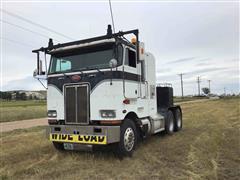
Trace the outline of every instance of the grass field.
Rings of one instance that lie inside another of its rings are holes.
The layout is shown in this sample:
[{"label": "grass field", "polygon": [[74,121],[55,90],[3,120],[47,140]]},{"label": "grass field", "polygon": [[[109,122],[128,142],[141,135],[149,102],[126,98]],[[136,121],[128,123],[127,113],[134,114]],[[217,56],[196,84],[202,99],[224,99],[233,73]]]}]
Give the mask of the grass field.
[{"label": "grass field", "polygon": [[37,118],[46,117],[46,101],[35,101],[31,100],[33,101],[18,101],[0,102],[0,123],[3,122],[13,121],[20,120],[30,119]]},{"label": "grass field", "polygon": [[184,126],[182,131],[171,136],[165,135],[156,135],[149,138],[140,144],[137,149],[132,158],[127,158],[120,160],[115,157],[113,153],[106,150],[91,153],[83,152],[57,152],[45,137],[45,131],[43,127],[38,127],[26,130],[18,130],[2,134],[0,137],[1,143],[1,159],[0,174],[2,179],[185,179],[239,179],[240,175],[240,160],[239,155],[240,151],[239,132],[240,123],[239,106],[240,108],[239,99],[230,99],[226,100],[217,100],[199,103],[183,104]]},{"label": "grass field", "polygon": [[192,101],[197,100],[208,99],[208,97],[184,97],[182,100],[182,97],[178,96],[179,97],[174,97],[174,102],[176,103],[181,102]]}]

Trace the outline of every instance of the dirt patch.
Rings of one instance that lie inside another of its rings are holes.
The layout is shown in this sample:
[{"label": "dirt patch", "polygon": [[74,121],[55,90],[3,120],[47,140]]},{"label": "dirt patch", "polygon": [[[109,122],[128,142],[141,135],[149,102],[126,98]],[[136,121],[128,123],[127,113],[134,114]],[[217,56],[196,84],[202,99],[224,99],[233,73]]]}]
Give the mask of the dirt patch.
[{"label": "dirt patch", "polygon": [[47,119],[48,118],[42,118],[38,119],[25,120],[10,122],[0,123],[0,132],[4,132],[11,131],[16,129],[20,129],[29,128],[37,126],[44,126],[48,124]]}]

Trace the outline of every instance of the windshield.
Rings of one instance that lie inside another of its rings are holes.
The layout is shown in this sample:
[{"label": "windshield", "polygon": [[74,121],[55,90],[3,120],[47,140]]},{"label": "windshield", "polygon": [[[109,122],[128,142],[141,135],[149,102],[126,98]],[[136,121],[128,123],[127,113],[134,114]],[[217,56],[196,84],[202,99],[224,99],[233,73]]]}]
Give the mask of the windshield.
[{"label": "windshield", "polygon": [[[83,48],[69,52],[61,53],[52,55],[51,59],[51,63],[49,71],[49,74],[59,73],[70,72],[93,69],[108,68],[109,68],[109,62],[112,58],[116,58],[118,62],[118,66],[122,61],[122,47],[118,45],[118,48],[114,49],[114,44],[105,44],[105,45]],[[119,54],[117,58],[115,54]]]}]

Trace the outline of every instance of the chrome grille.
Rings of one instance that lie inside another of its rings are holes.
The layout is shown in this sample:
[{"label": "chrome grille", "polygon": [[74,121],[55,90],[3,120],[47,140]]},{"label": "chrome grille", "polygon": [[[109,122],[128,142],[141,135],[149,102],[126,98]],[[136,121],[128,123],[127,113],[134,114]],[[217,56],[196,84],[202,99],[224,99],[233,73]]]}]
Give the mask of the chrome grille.
[{"label": "chrome grille", "polygon": [[65,118],[66,124],[88,124],[89,120],[89,93],[88,86],[89,85],[85,84],[78,85],[80,84],[76,85],[69,85],[65,86],[65,111]]}]

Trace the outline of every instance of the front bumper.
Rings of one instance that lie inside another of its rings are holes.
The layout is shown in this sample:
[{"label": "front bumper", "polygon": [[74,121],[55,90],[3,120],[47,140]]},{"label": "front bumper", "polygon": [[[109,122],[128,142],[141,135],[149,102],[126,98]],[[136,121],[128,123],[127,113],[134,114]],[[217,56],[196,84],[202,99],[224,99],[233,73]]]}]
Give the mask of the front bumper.
[{"label": "front bumper", "polygon": [[47,136],[51,141],[60,142],[78,143],[83,144],[109,144],[113,143],[121,141],[120,140],[120,126],[98,126],[90,125],[86,126],[76,125],[49,125],[47,128]]}]

